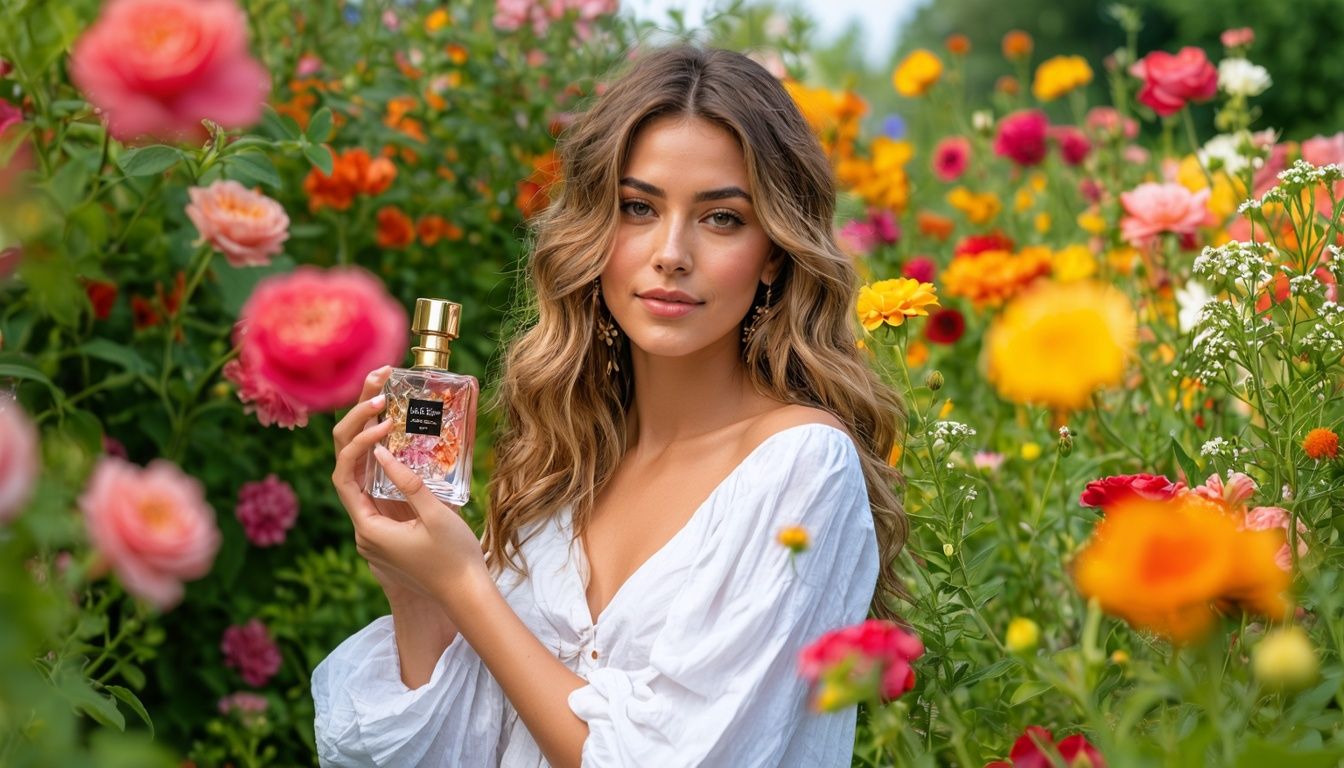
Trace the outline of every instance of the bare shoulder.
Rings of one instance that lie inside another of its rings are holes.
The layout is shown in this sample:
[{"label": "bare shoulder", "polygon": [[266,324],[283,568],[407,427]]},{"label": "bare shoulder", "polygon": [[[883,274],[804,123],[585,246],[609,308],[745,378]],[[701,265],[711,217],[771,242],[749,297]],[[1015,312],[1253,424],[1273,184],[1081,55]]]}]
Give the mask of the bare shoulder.
[{"label": "bare shoulder", "polygon": [[773,435],[790,428],[810,424],[818,424],[832,427],[848,434],[848,430],[839,419],[825,409],[795,404],[786,404],[766,412],[755,418],[744,434],[743,439],[748,448],[758,445]]}]

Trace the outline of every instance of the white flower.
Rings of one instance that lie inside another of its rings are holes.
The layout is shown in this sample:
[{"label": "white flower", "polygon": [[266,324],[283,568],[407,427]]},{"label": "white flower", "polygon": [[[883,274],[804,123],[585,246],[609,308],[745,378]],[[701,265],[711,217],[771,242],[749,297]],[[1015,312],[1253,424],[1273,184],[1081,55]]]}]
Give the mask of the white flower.
[{"label": "white flower", "polygon": [[1264,67],[1254,64],[1243,58],[1227,58],[1220,62],[1218,68],[1218,86],[1229,95],[1252,97],[1264,92],[1272,83],[1269,73]]},{"label": "white flower", "polygon": [[1248,159],[1239,151],[1245,137],[1229,134],[1222,134],[1210,139],[1197,154],[1200,164],[1207,169],[1213,169],[1215,160],[1230,175],[1239,174],[1248,164]]},{"label": "white flower", "polygon": [[988,110],[979,110],[972,113],[972,122],[973,126],[976,131],[988,133],[994,127],[994,118],[992,113]]},{"label": "white flower", "polygon": [[1181,333],[1187,333],[1197,325],[1201,317],[1204,306],[1214,298],[1202,283],[1190,280],[1183,287],[1176,290],[1175,296],[1178,306],[1178,320]]}]

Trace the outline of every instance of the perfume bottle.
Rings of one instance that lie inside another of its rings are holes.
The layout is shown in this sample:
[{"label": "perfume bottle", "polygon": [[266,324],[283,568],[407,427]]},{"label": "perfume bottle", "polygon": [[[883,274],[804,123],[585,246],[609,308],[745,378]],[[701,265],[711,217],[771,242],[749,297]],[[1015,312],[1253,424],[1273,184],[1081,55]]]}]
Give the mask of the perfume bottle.
[{"label": "perfume bottle", "polygon": [[[382,443],[392,454],[419,475],[435,496],[456,507],[468,501],[479,385],[475,377],[448,372],[450,342],[459,335],[461,304],[440,299],[418,298],[413,316],[412,333],[419,335],[419,345],[412,347],[413,365],[408,369],[394,369],[384,385],[386,401],[383,418],[396,422]],[[381,466],[370,454],[367,491],[375,498],[401,500],[405,497],[386,475]]]}]

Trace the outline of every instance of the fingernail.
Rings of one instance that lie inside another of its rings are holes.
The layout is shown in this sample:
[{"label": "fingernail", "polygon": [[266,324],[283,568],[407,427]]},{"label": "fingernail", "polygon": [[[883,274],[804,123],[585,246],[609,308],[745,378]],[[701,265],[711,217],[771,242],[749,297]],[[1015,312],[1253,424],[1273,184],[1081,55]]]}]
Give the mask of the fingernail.
[{"label": "fingernail", "polygon": [[387,448],[380,444],[379,444],[374,447],[374,454],[380,461],[384,461],[390,459],[391,455]]},{"label": "fingernail", "polygon": [[381,409],[385,402],[385,394],[381,393],[371,398],[369,402],[371,407],[377,409]]}]

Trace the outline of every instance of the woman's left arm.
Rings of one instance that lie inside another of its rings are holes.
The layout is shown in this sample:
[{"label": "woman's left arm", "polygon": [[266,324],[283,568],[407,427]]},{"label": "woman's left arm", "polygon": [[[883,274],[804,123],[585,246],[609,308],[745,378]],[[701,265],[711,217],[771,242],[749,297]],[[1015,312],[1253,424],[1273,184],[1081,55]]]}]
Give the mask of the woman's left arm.
[{"label": "woman's left arm", "polygon": [[445,612],[488,669],[529,730],[548,762],[557,768],[577,768],[589,728],[566,704],[571,693],[587,684],[544,646],[512,609],[489,574],[478,538],[454,508],[445,504],[432,494],[421,479],[380,446],[373,451],[389,478],[408,497],[417,519],[403,523],[375,514],[353,513],[357,549],[362,556],[381,568],[397,571],[441,602]]}]

